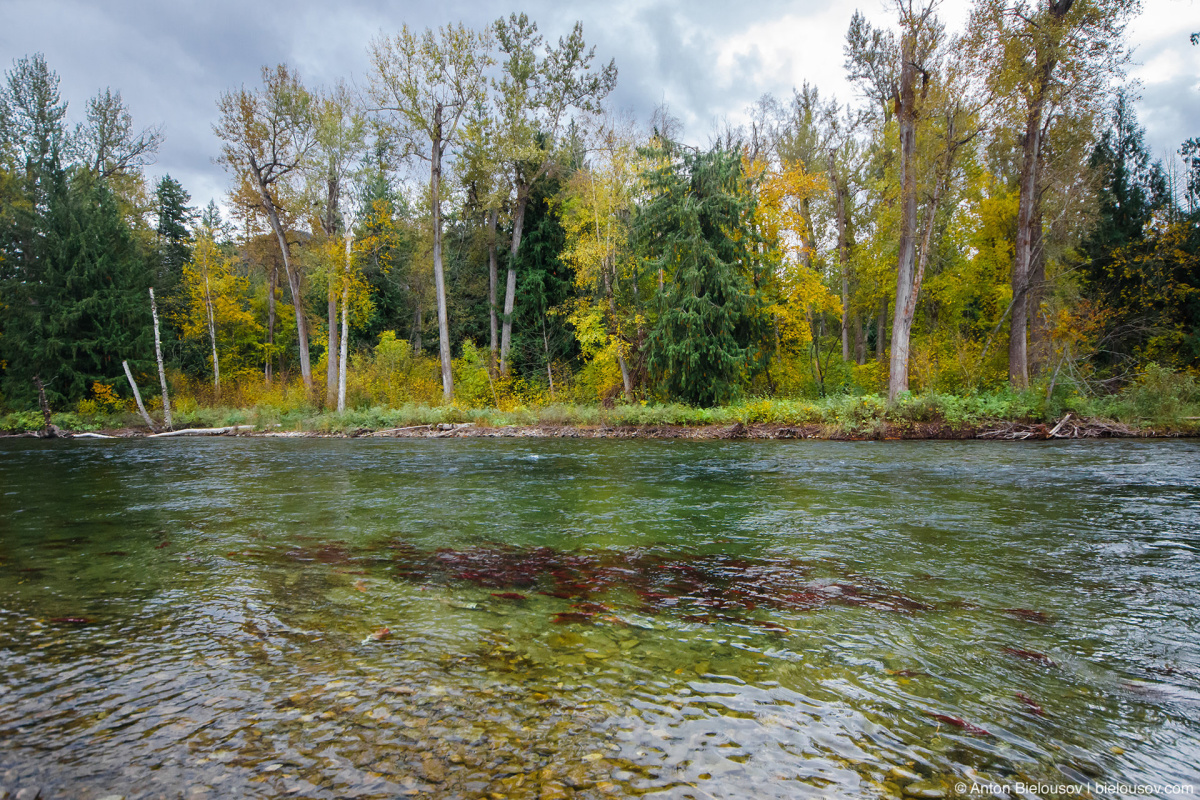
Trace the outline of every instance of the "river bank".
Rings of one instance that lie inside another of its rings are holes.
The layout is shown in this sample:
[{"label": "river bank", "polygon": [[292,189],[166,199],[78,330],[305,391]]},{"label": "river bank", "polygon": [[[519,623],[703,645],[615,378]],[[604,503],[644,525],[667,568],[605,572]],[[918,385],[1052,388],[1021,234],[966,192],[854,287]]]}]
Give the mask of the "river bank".
[{"label": "river bank", "polygon": [[840,441],[942,440],[973,440],[1038,441],[1064,439],[1138,438],[1150,439],[1200,436],[1195,426],[1134,426],[1108,420],[1080,418],[1068,413],[1059,422],[993,421],[972,424],[931,421],[876,422],[865,427],[820,423],[796,424],[771,423],[684,425],[679,424],[605,425],[539,424],[519,425],[482,425],[475,423],[429,423],[386,429],[358,427],[345,430],[311,429],[279,430],[279,426],[234,425],[208,428],[182,427],[168,431],[134,427],[113,428],[90,431],[74,431],[57,428],[1,434],[29,438],[148,438],[190,436],[240,436],[291,438],[502,438],[756,440],[805,439]]}]

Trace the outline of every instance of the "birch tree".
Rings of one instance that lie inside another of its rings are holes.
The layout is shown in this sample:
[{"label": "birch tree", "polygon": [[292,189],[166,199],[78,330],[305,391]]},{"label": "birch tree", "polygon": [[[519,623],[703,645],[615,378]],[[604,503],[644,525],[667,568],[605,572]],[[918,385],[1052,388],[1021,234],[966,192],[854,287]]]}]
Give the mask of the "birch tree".
[{"label": "birch tree", "polygon": [[291,244],[281,213],[281,191],[287,191],[289,181],[298,178],[314,143],[313,98],[296,73],[281,63],[274,68],[263,67],[263,88],[252,90],[246,88],[224,93],[219,102],[220,118],[213,131],[224,141],[219,162],[241,180],[256,199],[277,240],[296,318],[300,366],[305,389],[311,392],[313,384],[310,361],[308,327],[304,309],[301,274],[292,257]]},{"label": "birch tree", "polygon": [[372,69],[370,93],[377,110],[384,115],[383,121],[406,145],[406,152],[427,160],[430,165],[430,205],[433,240],[433,263],[438,312],[440,354],[444,401],[449,404],[453,398],[450,342],[442,246],[442,181],[444,161],[449,150],[460,139],[460,124],[470,108],[486,100],[485,70],[492,64],[490,36],[458,24],[418,34],[405,26],[396,36],[376,38],[371,45]]},{"label": "birch tree", "polygon": [[[309,176],[310,190],[318,216],[318,224],[327,242],[336,244],[339,234],[348,235],[345,204],[349,182],[366,148],[366,123],[348,87],[343,83],[317,99],[315,110],[315,132]],[[337,312],[338,297],[343,291],[345,263],[341,255],[343,248],[339,246],[330,249],[333,256],[326,266],[329,271],[327,299],[328,329],[326,384],[326,407],[333,407],[338,391],[338,364],[339,342]]]}]

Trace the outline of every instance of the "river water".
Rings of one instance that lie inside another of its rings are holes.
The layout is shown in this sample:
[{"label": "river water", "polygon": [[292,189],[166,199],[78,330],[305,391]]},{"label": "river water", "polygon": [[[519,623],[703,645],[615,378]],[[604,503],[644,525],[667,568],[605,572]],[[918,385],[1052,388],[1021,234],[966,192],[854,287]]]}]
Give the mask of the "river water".
[{"label": "river water", "polygon": [[686,442],[682,441],[217,439],[93,442],[0,441],[0,790],[41,789],[43,798],[487,797],[840,798],[978,796],[978,787],[1036,785],[1025,796],[1052,796],[1083,786],[1200,784],[1200,446],[1195,442]]}]

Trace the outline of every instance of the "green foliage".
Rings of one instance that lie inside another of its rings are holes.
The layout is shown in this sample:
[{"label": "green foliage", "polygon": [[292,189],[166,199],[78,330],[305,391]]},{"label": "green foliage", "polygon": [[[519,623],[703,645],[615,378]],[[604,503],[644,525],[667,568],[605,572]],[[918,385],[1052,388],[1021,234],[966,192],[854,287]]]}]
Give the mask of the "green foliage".
[{"label": "green foliage", "polygon": [[1130,423],[1174,427],[1200,416],[1200,384],[1192,374],[1178,372],[1151,362],[1145,368],[1139,378],[1109,402],[1104,410],[1115,419]]},{"label": "green foliage", "polygon": [[5,335],[0,340],[0,357],[5,363],[2,386],[8,404],[32,406],[36,397],[32,376],[40,375],[52,404],[72,404],[83,396],[95,381],[114,382],[122,376],[122,359],[149,367],[152,348],[147,290],[149,275],[146,259],[122,217],[110,190],[84,173],[56,170],[51,178],[46,207],[25,218],[35,237],[35,246],[20,253],[1,288],[6,305]]},{"label": "green foliage", "polygon": [[465,407],[485,407],[495,405],[495,393],[488,370],[487,357],[477,349],[472,341],[468,339],[462,343],[461,357],[453,362],[457,401]]},{"label": "green foliage", "polygon": [[510,361],[516,373],[540,381],[546,378],[546,364],[575,358],[579,352],[579,346],[564,317],[549,311],[569,302],[573,294],[575,271],[560,258],[565,244],[565,235],[560,219],[548,201],[561,189],[558,180],[547,179],[537,183],[532,192],[525,217],[525,230],[517,256],[518,304],[514,311],[513,340]]},{"label": "green foliage", "polygon": [[659,166],[644,176],[651,196],[635,222],[635,238],[645,254],[647,270],[663,272],[667,281],[658,298],[658,318],[650,331],[646,348],[648,368],[663,395],[702,405],[722,404],[734,398],[759,364],[765,327],[761,301],[754,291],[751,244],[755,236],[749,225],[755,203],[743,176],[740,154],[718,147],[701,154],[664,143]]}]

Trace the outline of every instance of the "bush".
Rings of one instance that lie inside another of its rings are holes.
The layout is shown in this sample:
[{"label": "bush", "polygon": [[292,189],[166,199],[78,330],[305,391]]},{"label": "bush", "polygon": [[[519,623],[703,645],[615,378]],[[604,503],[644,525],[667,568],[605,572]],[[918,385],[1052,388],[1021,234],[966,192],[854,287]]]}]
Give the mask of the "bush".
[{"label": "bush", "polygon": [[1138,379],[1107,404],[1105,410],[1117,420],[1128,423],[1178,427],[1183,423],[1195,421],[1184,418],[1200,416],[1200,389],[1194,376],[1151,363],[1145,369]]}]

